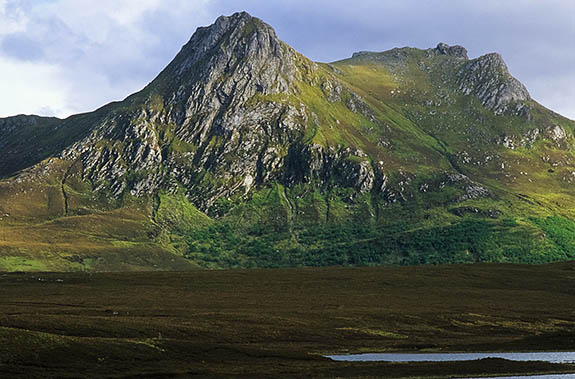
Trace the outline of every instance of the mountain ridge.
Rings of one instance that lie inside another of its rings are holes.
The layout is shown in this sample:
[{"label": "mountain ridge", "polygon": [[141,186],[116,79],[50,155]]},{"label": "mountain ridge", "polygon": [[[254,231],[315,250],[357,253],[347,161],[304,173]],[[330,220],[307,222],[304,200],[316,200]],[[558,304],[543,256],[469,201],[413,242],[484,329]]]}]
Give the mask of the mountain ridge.
[{"label": "mountain ridge", "polygon": [[[469,60],[465,48],[441,43],[430,49],[398,48],[379,53],[359,52],[344,60],[330,63],[314,63],[277,38],[274,29],[244,12],[218,18],[213,25],[199,28],[172,61],[147,87],[122,101],[109,104],[95,111],[61,120],[27,116],[0,120],[0,153],[5,156],[0,171],[0,211],[4,233],[0,238],[0,269],[104,270],[352,264],[427,263],[486,261],[546,261],[572,258],[571,240],[563,235],[571,228],[573,191],[568,187],[574,177],[574,123],[542,107],[531,98],[526,88],[511,76],[501,56],[493,53]],[[30,241],[22,238],[23,230],[32,230]]]}]

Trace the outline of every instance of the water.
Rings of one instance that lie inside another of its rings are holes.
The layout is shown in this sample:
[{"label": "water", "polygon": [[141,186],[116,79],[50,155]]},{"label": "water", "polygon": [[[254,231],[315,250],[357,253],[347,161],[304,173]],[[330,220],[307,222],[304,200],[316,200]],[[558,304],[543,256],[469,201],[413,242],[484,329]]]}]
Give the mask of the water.
[{"label": "water", "polygon": [[511,352],[507,353],[416,353],[412,354],[392,353],[378,353],[358,354],[336,355],[326,355],[326,357],[336,361],[377,361],[400,362],[420,362],[429,361],[433,362],[456,361],[465,361],[489,358],[499,358],[516,361],[544,361],[554,363],[575,363],[575,352]]}]

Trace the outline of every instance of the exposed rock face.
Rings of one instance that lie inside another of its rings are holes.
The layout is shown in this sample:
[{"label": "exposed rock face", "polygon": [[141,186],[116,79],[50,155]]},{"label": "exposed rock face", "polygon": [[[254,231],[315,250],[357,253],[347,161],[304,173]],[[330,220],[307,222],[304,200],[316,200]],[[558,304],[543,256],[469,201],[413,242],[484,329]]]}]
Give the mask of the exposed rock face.
[{"label": "exposed rock face", "polygon": [[341,172],[340,176],[344,180],[343,184],[355,188],[360,193],[370,192],[374,188],[375,180],[375,175],[372,167],[369,161],[365,160],[358,161],[349,160],[340,162],[339,169]]},{"label": "exposed rock face", "polygon": [[315,181],[321,185],[331,186],[336,185],[354,188],[360,193],[365,193],[373,190],[384,191],[387,181],[387,177],[381,167],[374,169],[366,154],[360,150],[345,149],[341,150],[332,149],[326,150],[323,146],[316,144],[293,146],[286,158],[283,182],[288,185],[300,182],[310,183]]},{"label": "exposed rock face", "polygon": [[569,148],[570,139],[570,135],[565,129],[558,125],[554,125],[544,128],[537,128],[531,129],[521,135],[502,135],[496,138],[494,142],[507,148],[513,150],[519,147],[529,147],[539,140],[544,139],[552,142],[557,148],[564,149]]},{"label": "exposed rock face", "polygon": [[470,179],[465,175],[461,174],[456,174],[448,173],[446,175],[446,179],[443,183],[447,184],[451,184],[456,186],[463,190],[463,193],[458,200],[461,201],[472,199],[476,199],[481,198],[492,196],[491,192],[487,189],[481,185],[475,182]]},{"label": "exposed rock face", "polygon": [[496,114],[511,114],[529,116],[529,109],[525,102],[530,99],[527,89],[516,79],[509,74],[507,67],[499,54],[493,53],[471,60],[462,67],[458,74],[458,87],[461,92],[467,95],[473,95],[477,96],[483,105],[491,110]]},{"label": "exposed rock face", "polygon": [[363,115],[368,119],[374,122],[376,119],[373,112],[360,96],[353,92],[349,92],[349,96],[345,103],[346,103],[347,108],[353,112],[359,113]]},{"label": "exposed rock face", "polygon": [[568,135],[566,131],[561,127],[557,125],[554,126],[548,129],[548,132],[550,136],[551,140],[552,140],[556,143],[558,143],[562,142],[566,139]]},{"label": "exposed rock face", "polygon": [[323,92],[326,96],[329,102],[336,102],[341,101],[342,89],[341,85],[340,85],[336,82],[329,80],[327,80],[322,83],[321,88]]},{"label": "exposed rock face", "polygon": [[468,59],[467,50],[463,47],[459,45],[450,46],[444,43],[439,43],[435,49],[432,49],[432,52],[439,55],[446,55],[455,57],[459,58]]},{"label": "exposed rock face", "polygon": [[267,94],[288,93],[294,80],[298,75],[295,63],[299,56],[293,49],[279,40],[270,26],[244,12],[227,17],[221,15],[212,26],[199,28],[177,56],[149,87],[170,97],[169,102],[186,101],[185,117],[191,113],[221,107],[222,105],[233,106],[245,101],[257,93]]}]

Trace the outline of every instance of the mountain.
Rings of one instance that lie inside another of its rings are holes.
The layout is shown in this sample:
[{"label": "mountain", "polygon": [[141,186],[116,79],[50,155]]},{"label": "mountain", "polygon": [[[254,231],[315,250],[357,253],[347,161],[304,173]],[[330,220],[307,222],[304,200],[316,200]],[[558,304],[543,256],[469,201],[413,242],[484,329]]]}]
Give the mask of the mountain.
[{"label": "mountain", "polygon": [[244,12],[218,18],[212,26],[199,28],[173,61],[142,91],[92,112],[63,119],[23,115],[0,120],[0,270],[133,270],[338,265],[407,264],[469,262],[545,262],[575,258],[574,190],[572,182],[575,178],[574,122],[539,105],[509,72],[500,54],[489,54],[470,60],[464,47],[441,44],[429,49],[399,48],[384,52],[358,52],[348,59],[327,64],[313,62],[282,42],[270,26]]}]

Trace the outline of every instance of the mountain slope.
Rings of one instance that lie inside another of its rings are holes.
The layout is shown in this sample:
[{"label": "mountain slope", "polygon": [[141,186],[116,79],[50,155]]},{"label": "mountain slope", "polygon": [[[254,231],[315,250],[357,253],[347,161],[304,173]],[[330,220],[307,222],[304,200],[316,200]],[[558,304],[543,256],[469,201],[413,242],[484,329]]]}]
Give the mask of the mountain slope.
[{"label": "mountain slope", "polygon": [[278,39],[272,27],[246,13],[237,13],[198,30],[175,58],[144,90],[98,111],[61,120],[24,116],[0,120],[1,153],[9,158],[0,165],[0,227],[0,268],[11,270],[49,269],[62,270],[184,269],[198,267],[234,267],[345,264],[428,263],[494,261],[541,262],[573,258],[573,215],[574,123],[534,102],[523,85],[510,75],[501,57],[494,53],[470,60],[464,47],[441,44],[430,50],[403,48],[380,53],[359,52],[351,58],[329,64],[312,62]]}]

